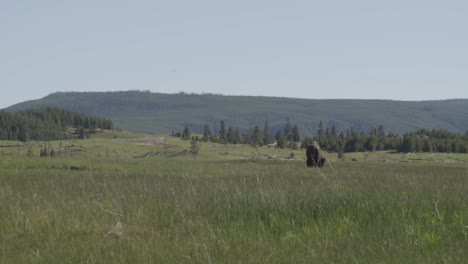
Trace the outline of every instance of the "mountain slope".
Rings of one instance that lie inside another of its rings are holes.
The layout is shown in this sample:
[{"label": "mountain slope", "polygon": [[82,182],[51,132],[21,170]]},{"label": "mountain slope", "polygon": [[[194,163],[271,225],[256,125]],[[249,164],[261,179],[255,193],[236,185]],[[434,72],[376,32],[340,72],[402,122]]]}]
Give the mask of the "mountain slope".
[{"label": "mountain slope", "polygon": [[202,132],[204,124],[209,124],[214,134],[219,130],[219,120],[225,120],[227,126],[238,127],[242,129],[257,125],[263,127],[263,123],[268,119],[271,130],[275,131],[283,128],[287,118],[300,127],[302,135],[315,134],[321,119],[327,126],[336,126],[338,131],[351,127],[359,131],[366,131],[372,127],[383,125],[387,131],[401,133],[422,128],[441,128],[456,132],[464,132],[468,130],[468,99],[463,99],[436,101],[423,101],[357,100],[340,99],[332,100],[321,100],[269,97],[206,95],[187,94],[183,93],[175,94],[166,94],[137,91],[127,91],[125,92],[77,92],[55,93],[38,100],[28,101],[11,106],[5,111],[16,111],[47,106],[61,108],[111,119],[117,127],[134,132],[157,133],[165,133],[174,130],[181,130],[186,125],[196,132]]}]

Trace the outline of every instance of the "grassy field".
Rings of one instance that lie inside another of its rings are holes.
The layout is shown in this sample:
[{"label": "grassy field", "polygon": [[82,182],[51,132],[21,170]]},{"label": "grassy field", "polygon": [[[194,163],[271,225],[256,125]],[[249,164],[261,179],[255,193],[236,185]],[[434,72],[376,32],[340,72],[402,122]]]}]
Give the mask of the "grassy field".
[{"label": "grassy field", "polygon": [[[305,167],[304,151],[283,150],[209,144],[201,144],[200,155],[194,159],[187,150],[190,143],[161,137],[107,132],[92,139],[50,143],[57,153],[54,158],[38,158],[39,149],[45,142],[17,146],[17,142],[0,142],[4,146],[0,162],[0,263],[372,263],[465,263],[468,258],[468,155],[365,153],[347,154],[344,161],[336,161],[336,154],[326,154],[332,164],[319,170]],[[26,156],[29,148],[33,153],[32,157]]]}]

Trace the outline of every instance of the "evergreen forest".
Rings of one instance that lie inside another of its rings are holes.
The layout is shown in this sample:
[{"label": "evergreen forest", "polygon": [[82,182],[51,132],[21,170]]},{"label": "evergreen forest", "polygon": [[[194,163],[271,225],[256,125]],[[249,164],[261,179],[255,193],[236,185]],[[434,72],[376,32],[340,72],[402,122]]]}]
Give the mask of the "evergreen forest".
[{"label": "evergreen forest", "polygon": [[56,107],[94,116],[104,117],[112,120],[116,126],[124,130],[136,133],[158,134],[169,133],[173,130],[188,126],[191,132],[201,134],[206,123],[217,132],[220,128],[219,121],[224,120],[233,127],[245,128],[262,125],[264,120],[268,120],[270,129],[274,131],[282,130],[287,117],[297,122],[301,135],[315,135],[321,119],[330,128],[335,126],[337,131],[343,131],[352,127],[357,132],[369,132],[371,128],[383,125],[387,131],[402,134],[422,128],[431,129],[445,129],[452,132],[465,133],[468,129],[468,99],[459,99],[432,101],[357,100],[353,99],[308,99],[254,96],[228,96],[212,94],[189,94],[181,92],[177,94],[154,93],[147,91],[121,91],[117,92],[64,92],[51,94],[41,99],[23,102],[6,108],[5,111],[14,112],[43,107]]},{"label": "evergreen forest", "polygon": [[[442,129],[421,129],[414,131],[405,133],[402,135],[395,133],[386,133],[383,125],[380,125],[376,128],[372,128],[367,132],[359,132],[353,129],[352,127],[343,131],[337,131],[336,127],[325,127],[324,123],[321,121],[315,136],[307,136],[301,140],[298,125],[291,123],[290,119],[288,119],[282,130],[272,131],[269,127],[268,121],[265,122],[263,129],[258,126],[241,129],[237,127],[226,127],[225,121],[220,121],[220,129],[217,134],[213,133],[209,125],[205,125],[203,135],[200,140],[206,142],[215,142],[225,144],[248,144],[254,146],[265,146],[296,149],[301,148],[305,148],[314,141],[318,142],[323,150],[339,153],[352,152],[381,151],[414,152],[468,153],[468,132],[461,134]],[[191,137],[191,130],[186,126],[182,132],[173,132],[172,136],[177,136],[184,140],[194,139],[198,141],[198,137]]]},{"label": "evergreen forest", "polygon": [[[184,140],[189,140],[220,143],[225,144],[246,144],[256,147],[264,146],[295,149],[304,148],[316,140],[325,151],[340,153],[353,152],[378,151],[421,152],[468,153],[468,131],[463,134],[441,129],[421,129],[401,134],[391,132],[387,133],[382,124],[366,132],[356,130],[352,127],[345,130],[338,130],[335,126],[329,127],[320,121],[317,132],[312,136],[301,137],[298,123],[294,125],[288,117],[285,124],[281,127],[270,128],[267,120],[262,127],[257,125],[252,127],[242,128],[231,126],[227,126],[225,120],[219,121],[218,131],[212,131],[210,125],[206,124],[203,129],[203,134],[199,137],[192,137],[190,126],[186,126],[182,132],[172,132],[173,136],[179,137]],[[56,140],[74,138],[87,138],[92,134],[104,129],[113,129],[114,125],[111,120],[58,108],[44,107],[46,108],[31,109],[13,113],[0,110],[0,140],[11,140],[24,142],[37,140]]]},{"label": "evergreen forest", "polygon": [[77,112],[56,108],[48,108],[32,109],[13,113],[2,111],[0,113],[0,140],[9,140],[26,142],[33,140],[58,140],[76,137],[81,138],[87,138],[91,134],[95,133],[103,129],[113,129],[113,121],[106,119],[82,114]]}]

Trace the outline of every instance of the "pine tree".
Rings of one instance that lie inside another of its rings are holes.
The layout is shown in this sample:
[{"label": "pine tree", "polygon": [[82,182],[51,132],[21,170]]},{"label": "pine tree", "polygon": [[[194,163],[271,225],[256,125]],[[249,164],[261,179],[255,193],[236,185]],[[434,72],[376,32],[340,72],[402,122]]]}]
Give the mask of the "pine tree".
[{"label": "pine tree", "polygon": [[211,141],[212,137],[212,133],[210,128],[209,125],[205,125],[204,130],[202,141],[206,142]]},{"label": "pine tree", "polygon": [[293,135],[292,130],[293,127],[291,123],[289,118],[287,118],[287,123],[285,125],[283,132],[283,134],[285,138],[288,142],[292,140]]},{"label": "pine tree", "polygon": [[325,130],[324,126],[323,121],[320,121],[319,124],[319,129],[317,131],[317,137],[319,145],[325,148],[325,150],[327,145],[326,138]]},{"label": "pine tree", "polygon": [[338,152],[337,140],[336,127],[334,126],[332,126],[330,134],[328,140],[327,138],[328,144],[328,149],[329,151],[333,151]]},{"label": "pine tree", "polygon": [[287,141],[285,136],[279,131],[277,132],[275,138],[276,136],[277,147],[280,148],[285,148],[286,146]]},{"label": "pine tree", "polygon": [[403,140],[398,149],[399,152],[411,152],[412,150],[412,146],[410,136],[409,138],[408,134],[406,134],[403,136]]},{"label": "pine tree", "polygon": [[234,128],[233,127],[229,127],[226,135],[226,139],[227,143],[231,144],[235,144],[234,141],[235,143],[235,139]]},{"label": "pine tree", "polygon": [[263,141],[264,145],[267,145],[272,143],[273,142],[273,138],[270,131],[268,121],[265,121],[264,125],[263,134]]},{"label": "pine tree", "polygon": [[226,134],[225,123],[223,119],[222,121],[220,121],[219,139],[219,142],[225,144],[226,142]]},{"label": "pine tree", "polygon": [[263,134],[259,127],[257,126],[256,125],[252,131],[251,138],[250,142],[252,146],[256,147],[264,145],[263,144]]},{"label": "pine tree", "polygon": [[299,133],[299,129],[297,125],[294,125],[292,128],[292,142],[300,142],[301,140]]},{"label": "pine tree", "polygon": [[429,139],[425,139],[423,142],[422,151],[425,152],[433,152],[432,147],[432,145]]},{"label": "pine tree", "polygon": [[181,138],[183,140],[189,140],[191,137],[191,132],[189,128],[187,127],[185,127],[182,133]]}]

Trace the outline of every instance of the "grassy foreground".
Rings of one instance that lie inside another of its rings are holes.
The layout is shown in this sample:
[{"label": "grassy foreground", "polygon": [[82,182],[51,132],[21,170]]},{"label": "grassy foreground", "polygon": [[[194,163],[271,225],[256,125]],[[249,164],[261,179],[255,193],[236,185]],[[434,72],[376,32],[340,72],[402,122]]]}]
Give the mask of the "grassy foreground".
[{"label": "grassy foreground", "polygon": [[[99,155],[78,157],[45,158],[8,156],[0,158],[0,263],[325,263],[466,263],[468,256],[468,167],[466,162],[431,163],[422,161],[410,162],[347,161],[335,163],[320,170],[306,168],[304,161],[282,160],[226,159],[225,151],[194,159],[189,155],[166,158],[159,156],[144,158],[107,157],[107,149]],[[212,158],[215,154],[224,158]]]}]

